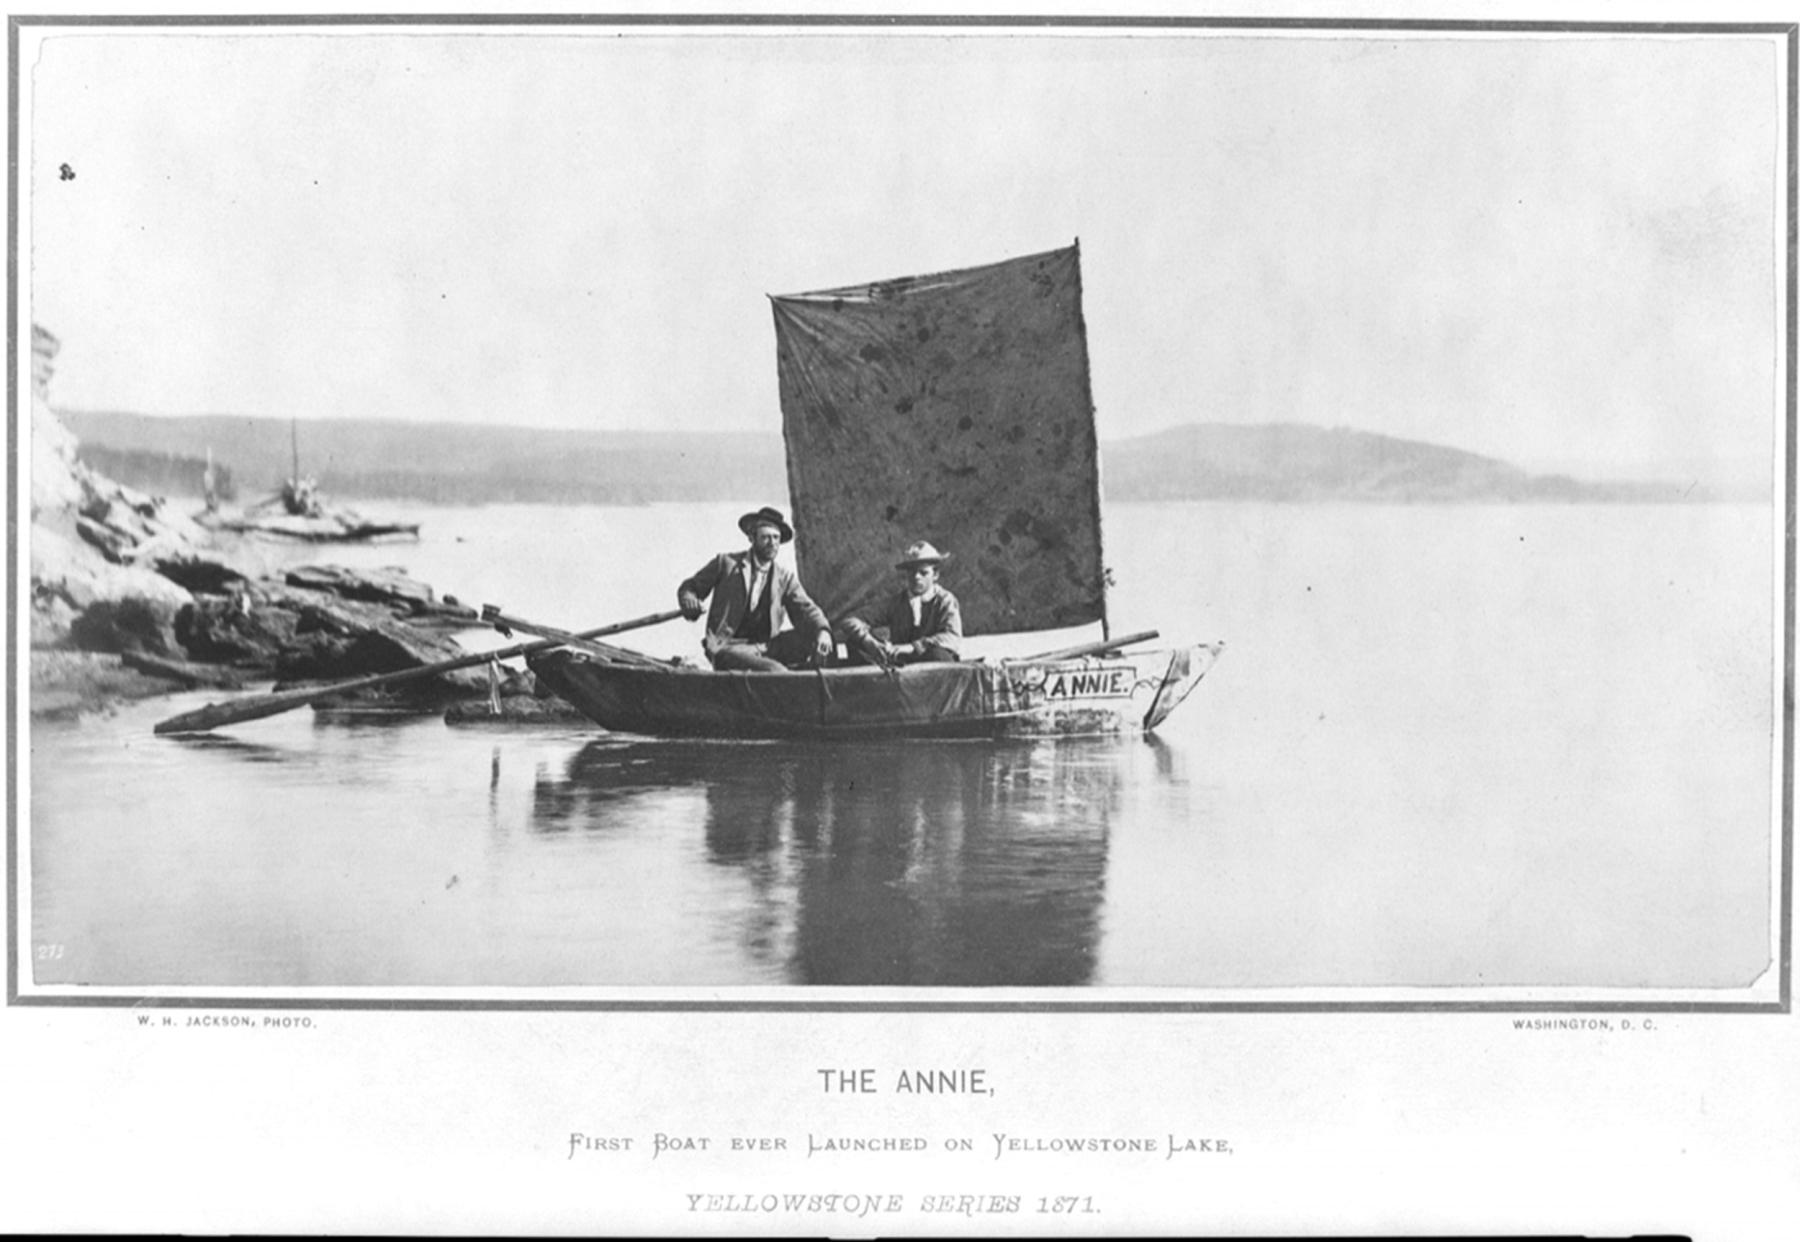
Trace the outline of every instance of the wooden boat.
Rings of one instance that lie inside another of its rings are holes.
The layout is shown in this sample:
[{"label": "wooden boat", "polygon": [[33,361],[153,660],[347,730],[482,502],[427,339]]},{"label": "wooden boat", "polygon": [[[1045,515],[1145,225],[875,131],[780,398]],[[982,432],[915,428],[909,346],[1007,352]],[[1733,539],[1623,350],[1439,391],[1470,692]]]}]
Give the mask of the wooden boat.
[{"label": "wooden boat", "polygon": [[1136,732],[1155,729],[1209,671],[1224,644],[1204,643],[1150,651],[1125,650],[1155,632],[1111,639],[1101,541],[1098,455],[1081,299],[1078,245],[975,268],[771,298],[798,570],[810,593],[833,619],[864,609],[896,588],[892,553],[921,538],[953,553],[943,583],[958,596],[968,637],[1101,625],[1099,640],[1025,659],[776,673],[715,671],[579,649],[540,652],[529,663],[544,684],[608,730],[652,735],[719,737],[1008,737]]},{"label": "wooden boat", "polygon": [[201,524],[213,529],[274,539],[324,543],[370,542],[393,539],[417,539],[421,524],[370,520],[348,510],[328,509],[316,514],[246,514],[236,517],[212,514],[196,518]]},{"label": "wooden boat", "polygon": [[869,667],[767,673],[660,667],[611,661],[563,648],[529,658],[540,680],[596,722],[614,731],[676,737],[805,738],[904,736],[947,738],[1014,738],[1129,733],[1154,730],[1187,695],[1216,660],[1221,644],[1203,644],[1171,650],[1109,654],[1062,660],[973,661],[955,664],[921,664],[890,671]]}]

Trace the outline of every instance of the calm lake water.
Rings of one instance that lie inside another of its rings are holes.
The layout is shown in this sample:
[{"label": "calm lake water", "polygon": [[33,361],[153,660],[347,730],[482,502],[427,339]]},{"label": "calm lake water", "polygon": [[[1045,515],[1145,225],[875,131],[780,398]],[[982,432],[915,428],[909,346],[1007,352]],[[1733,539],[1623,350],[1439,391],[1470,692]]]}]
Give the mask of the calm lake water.
[{"label": "calm lake water", "polygon": [[[1154,738],[1033,744],[898,743],[833,746],[652,741],[575,727],[448,726],[436,718],[352,724],[299,711],[192,740],[153,737],[153,722],[220,696],[184,693],[82,721],[32,726],[25,850],[35,982],[122,985],[451,986],[1021,985],[1224,988],[1440,985],[1742,987],[1769,961],[1777,558],[1770,510],[1760,506],[1361,507],[1162,504],[1108,507],[1115,632],[1156,627],[1167,640],[1225,639],[1222,661]],[[294,559],[405,567],[443,592],[572,629],[672,607],[674,584],[736,536],[737,505],[647,507],[420,509],[422,543],[299,552]],[[698,627],[676,622],[632,638],[655,655],[698,655]],[[976,651],[1018,655],[1058,645],[1056,635],[976,642]]]}]

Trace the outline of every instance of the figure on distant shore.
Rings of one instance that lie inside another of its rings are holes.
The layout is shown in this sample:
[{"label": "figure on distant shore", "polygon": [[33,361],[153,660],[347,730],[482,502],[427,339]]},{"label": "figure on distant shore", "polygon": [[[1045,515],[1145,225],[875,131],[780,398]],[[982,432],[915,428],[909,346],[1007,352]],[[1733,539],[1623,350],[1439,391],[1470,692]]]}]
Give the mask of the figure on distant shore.
[{"label": "figure on distant shore", "polygon": [[323,507],[317,495],[315,480],[309,476],[291,478],[285,482],[281,494],[281,499],[288,513],[293,516],[316,517],[323,515]]},{"label": "figure on distant shore", "polygon": [[689,621],[700,618],[704,601],[711,596],[702,647],[714,667],[721,670],[778,671],[826,662],[835,647],[828,619],[803,588],[796,573],[776,559],[780,548],[795,536],[781,511],[766,506],[739,519],[739,526],[751,543],[746,551],[720,553],[678,587],[678,604]]},{"label": "figure on distant shore", "polygon": [[853,656],[887,667],[924,662],[954,662],[960,659],[962,628],[959,604],[955,596],[938,582],[941,565],[950,559],[923,540],[909,546],[895,567],[904,576],[905,588],[863,613],[844,620],[841,627]]}]

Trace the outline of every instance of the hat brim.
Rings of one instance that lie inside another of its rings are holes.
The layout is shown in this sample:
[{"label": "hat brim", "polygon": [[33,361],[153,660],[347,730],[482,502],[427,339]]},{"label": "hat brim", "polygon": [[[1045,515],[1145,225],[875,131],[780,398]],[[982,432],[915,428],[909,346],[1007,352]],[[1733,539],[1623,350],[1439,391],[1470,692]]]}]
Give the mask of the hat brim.
[{"label": "hat brim", "polygon": [[781,542],[785,544],[792,541],[794,534],[792,527],[783,521],[779,522],[762,513],[749,513],[740,518],[738,524],[741,531],[747,536],[753,536],[756,527],[765,525],[777,527],[780,533]]},{"label": "hat brim", "polygon": [[919,558],[897,562],[895,568],[902,571],[923,567],[936,567],[942,565],[950,559],[949,553],[937,557],[925,558]]}]

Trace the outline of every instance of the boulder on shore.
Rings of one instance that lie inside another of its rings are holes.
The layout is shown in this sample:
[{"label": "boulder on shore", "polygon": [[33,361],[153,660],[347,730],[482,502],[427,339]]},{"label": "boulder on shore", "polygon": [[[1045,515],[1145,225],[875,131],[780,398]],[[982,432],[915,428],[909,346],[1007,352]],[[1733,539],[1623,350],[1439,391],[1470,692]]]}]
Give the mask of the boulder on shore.
[{"label": "boulder on shore", "polygon": [[227,596],[247,588],[255,576],[248,568],[214,554],[208,554],[189,548],[155,557],[152,568],[161,576],[192,593]]},{"label": "boulder on shore", "polygon": [[[76,441],[48,406],[48,385],[56,339],[35,326],[31,437],[30,622],[30,708],[33,715],[63,714],[169,690],[172,685],[232,685],[246,675],[277,677],[283,683],[345,680],[447,661],[469,654],[444,632],[480,624],[476,612],[394,568],[355,570],[333,565],[311,565],[270,573],[240,536],[208,529],[167,502],[112,481],[78,461]],[[476,666],[403,683],[379,698],[416,711],[491,697],[489,672]]]},{"label": "boulder on shore", "polygon": [[96,601],[72,620],[69,635],[71,644],[78,649],[104,653],[140,652],[167,658],[183,658],[183,650],[176,636],[175,623],[179,608],[166,602],[140,596],[133,596],[120,599]]},{"label": "boulder on shore", "polygon": [[440,599],[431,587],[412,578],[403,569],[392,567],[376,570],[354,570],[335,565],[315,564],[287,570],[284,580],[288,586],[326,593],[343,600],[380,604],[401,617],[439,619],[472,625],[480,620],[476,611],[451,599]]},{"label": "boulder on shore", "polygon": [[[377,675],[453,660],[471,653],[450,640],[412,628],[390,617],[359,615],[355,603],[308,604],[296,629],[295,641],[277,663],[278,689],[299,681],[334,681]],[[382,695],[421,707],[441,707],[449,702],[488,692],[488,675],[480,665],[439,673],[393,687]]]},{"label": "boulder on shore", "polygon": [[[153,612],[172,614],[191,601],[191,593],[148,568],[112,563],[48,526],[34,526],[29,537],[33,618],[32,639],[33,647],[86,646],[72,631],[77,617],[98,606],[119,607],[130,600]],[[105,644],[100,650],[118,651],[117,644]]]},{"label": "boulder on shore", "polygon": [[[166,646],[172,637],[163,624],[191,599],[191,593],[149,567],[156,551],[190,546],[200,530],[163,501],[118,484],[85,467],[76,457],[76,441],[49,408],[45,395],[47,376],[32,394],[32,525],[29,537],[33,610],[31,632],[33,647],[71,646],[114,653],[140,639],[153,647]],[[101,611],[88,623],[80,623],[83,615],[97,608]]]}]

